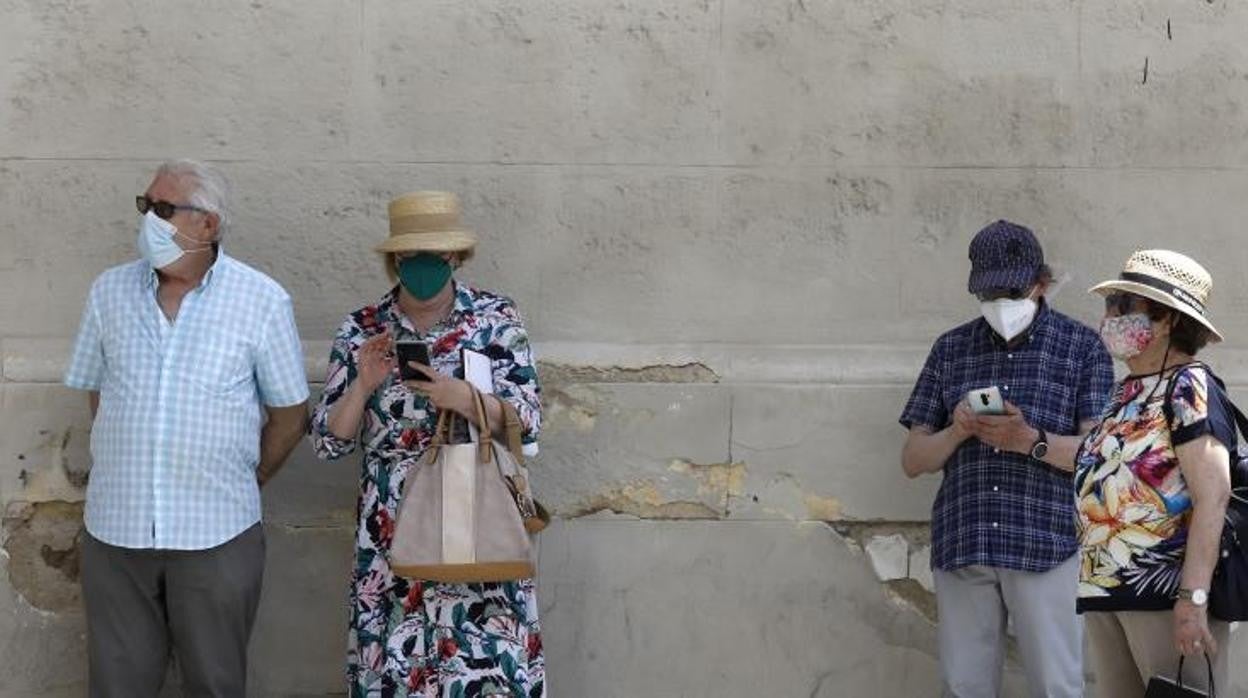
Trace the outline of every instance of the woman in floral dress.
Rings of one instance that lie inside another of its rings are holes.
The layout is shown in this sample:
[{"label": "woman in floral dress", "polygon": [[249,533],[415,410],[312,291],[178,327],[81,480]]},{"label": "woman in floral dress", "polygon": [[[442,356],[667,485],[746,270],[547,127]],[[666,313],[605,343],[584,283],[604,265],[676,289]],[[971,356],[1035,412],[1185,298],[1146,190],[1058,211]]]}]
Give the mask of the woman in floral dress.
[{"label": "woman in floral dress", "polygon": [[1222,339],[1204,312],[1213,282],[1202,266],[1178,253],[1154,250],[1134,253],[1121,276],[1093,289],[1106,297],[1106,314],[1100,332],[1109,352],[1131,369],[1112,395],[1099,425],[1090,432],[1076,456],[1077,529],[1080,541],[1081,567],[1078,608],[1084,614],[1099,694],[1114,698],[1143,697],[1149,680],[1156,675],[1174,676],[1181,654],[1201,659],[1187,662],[1184,685],[1208,689],[1204,653],[1213,659],[1215,683],[1226,687],[1229,625],[1208,617],[1207,594],[1214,570],[1230,483],[1230,456],[1238,445],[1233,412],[1220,383],[1194,356],[1208,342]]},{"label": "woman in floral dress", "polygon": [[[391,237],[378,248],[395,287],[378,301],[348,315],[332,346],[323,395],[314,413],[310,432],[318,456],[335,460],[363,446],[354,561],[351,577],[347,677],[352,698],[511,696],[529,698],[545,696],[544,662],[533,579],[502,583],[451,584],[402,578],[393,574],[387,561],[405,478],[430,443],[440,409],[468,416],[475,413],[470,387],[463,379],[461,348],[483,353],[493,361],[494,396],[485,396],[491,424],[502,425],[501,399],[511,404],[520,416],[526,450],[535,449],[541,419],[538,382],[527,335],[515,305],[507,298],[470,287],[454,279],[452,271],[473,254],[476,237],[459,227],[457,198],[447,193],[420,192],[395,199],[389,206]],[[428,346],[432,368],[419,367],[429,382],[401,382],[392,344],[397,340],[419,340]]]}]

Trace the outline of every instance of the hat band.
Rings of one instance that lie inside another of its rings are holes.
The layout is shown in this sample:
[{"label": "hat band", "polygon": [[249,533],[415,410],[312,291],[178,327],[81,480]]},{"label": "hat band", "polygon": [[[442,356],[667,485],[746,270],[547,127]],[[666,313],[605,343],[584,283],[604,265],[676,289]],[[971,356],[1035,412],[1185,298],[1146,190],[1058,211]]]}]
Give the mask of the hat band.
[{"label": "hat band", "polygon": [[447,214],[436,214],[421,213],[405,215],[390,217],[390,226],[391,234],[452,232],[458,230],[460,224],[458,215],[453,213]]},{"label": "hat band", "polygon": [[1206,316],[1206,309],[1205,304],[1181,287],[1149,275],[1125,271],[1120,274],[1120,279],[1148,286],[1168,294],[1193,308],[1202,316]]}]

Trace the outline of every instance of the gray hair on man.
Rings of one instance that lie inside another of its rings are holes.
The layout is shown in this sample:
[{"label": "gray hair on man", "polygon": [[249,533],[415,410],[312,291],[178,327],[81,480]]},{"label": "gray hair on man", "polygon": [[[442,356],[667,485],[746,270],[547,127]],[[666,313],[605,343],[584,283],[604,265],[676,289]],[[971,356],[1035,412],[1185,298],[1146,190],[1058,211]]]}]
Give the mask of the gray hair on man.
[{"label": "gray hair on man", "polygon": [[231,218],[229,207],[229,195],[230,187],[227,179],[218,169],[200,161],[188,159],[178,159],[165,162],[158,169],[155,176],[168,175],[181,179],[193,180],[195,184],[190,194],[189,204],[218,215],[218,240],[223,238],[228,229]]}]

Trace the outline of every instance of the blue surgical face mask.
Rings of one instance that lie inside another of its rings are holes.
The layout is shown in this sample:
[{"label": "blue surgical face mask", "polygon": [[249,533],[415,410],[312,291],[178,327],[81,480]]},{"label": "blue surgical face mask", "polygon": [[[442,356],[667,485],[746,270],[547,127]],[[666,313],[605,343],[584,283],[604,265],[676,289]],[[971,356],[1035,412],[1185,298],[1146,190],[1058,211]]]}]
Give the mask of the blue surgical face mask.
[{"label": "blue surgical face mask", "polygon": [[[160,218],[149,210],[141,219],[138,228],[138,249],[143,258],[155,269],[163,269],[177,261],[188,252],[178,245],[173,238],[179,234],[176,227],[170,222]],[[211,244],[189,251],[196,252],[209,249],[213,246]]]}]

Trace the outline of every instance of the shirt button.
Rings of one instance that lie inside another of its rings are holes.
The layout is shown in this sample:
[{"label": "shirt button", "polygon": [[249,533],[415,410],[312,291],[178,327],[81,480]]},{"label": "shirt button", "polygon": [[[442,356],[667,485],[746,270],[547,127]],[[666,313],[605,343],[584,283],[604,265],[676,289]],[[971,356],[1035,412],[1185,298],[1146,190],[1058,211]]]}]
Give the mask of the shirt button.
[{"label": "shirt button", "polygon": [[1006,391],[1008,391],[1010,389],[1008,385],[1007,385],[1002,388]]},{"label": "shirt button", "polygon": [[992,489],[995,492],[999,491],[999,487],[997,486],[993,486]]},{"label": "shirt button", "polygon": [[993,453],[995,454],[999,454],[1000,452],[1001,451],[997,448],[993,448]]},{"label": "shirt button", "polygon": [[1014,357],[1015,356],[1011,353],[1006,355],[1008,359],[1013,359]]},{"label": "shirt button", "polygon": [[993,528],[997,528],[999,527],[999,523],[997,522],[993,522],[992,525]]}]

